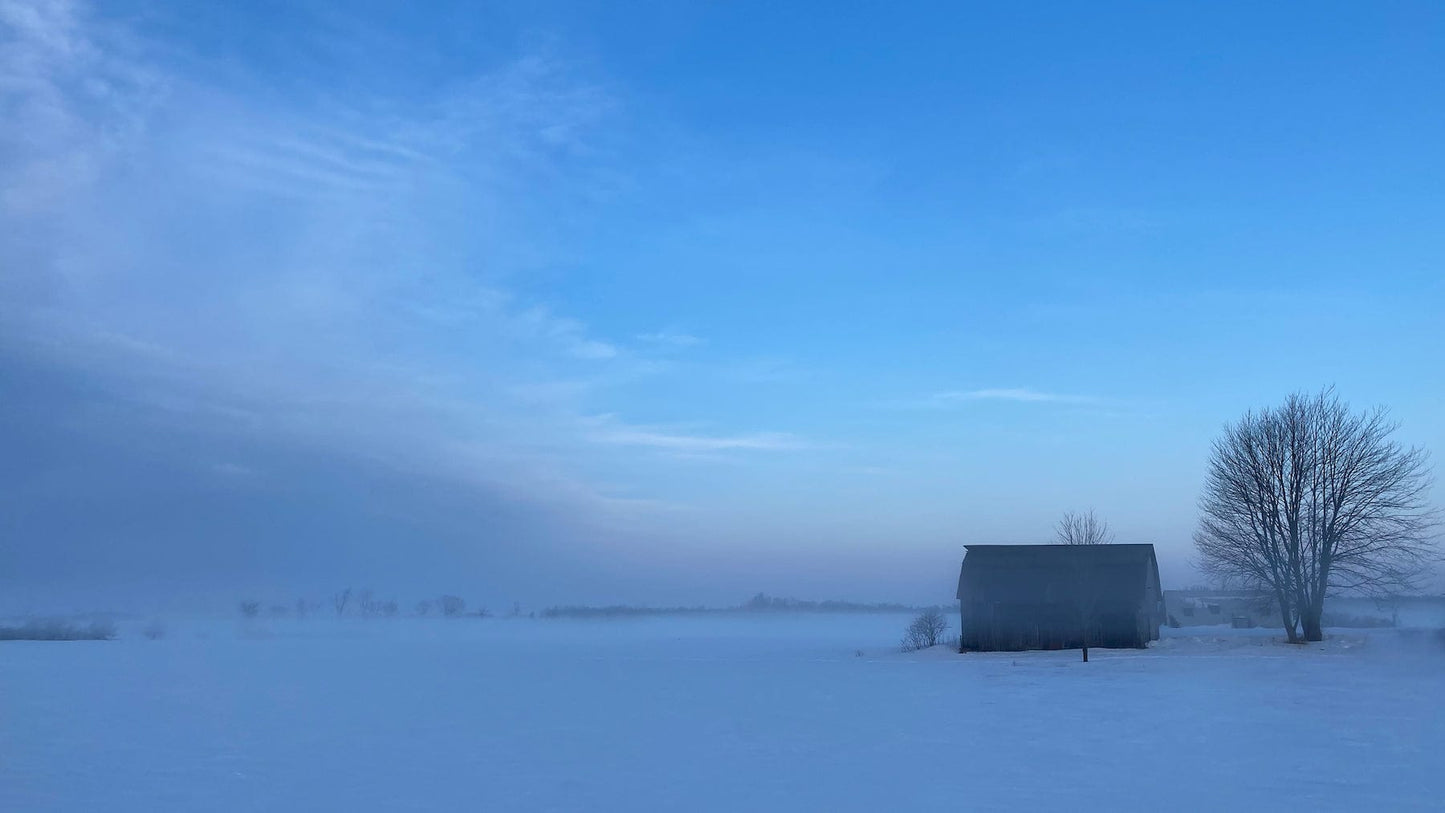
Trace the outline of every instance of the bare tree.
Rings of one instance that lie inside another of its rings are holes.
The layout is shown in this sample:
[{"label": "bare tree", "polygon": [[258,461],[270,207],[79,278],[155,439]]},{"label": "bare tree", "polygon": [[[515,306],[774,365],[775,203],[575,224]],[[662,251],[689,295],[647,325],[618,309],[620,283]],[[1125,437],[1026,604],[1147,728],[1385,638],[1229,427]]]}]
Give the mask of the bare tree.
[{"label": "bare tree", "polygon": [[241,601],[239,607],[243,616],[247,618],[253,618],[257,616],[260,610],[261,605],[259,601],[251,600]]},{"label": "bare tree", "polygon": [[1434,553],[1429,539],[1437,517],[1425,501],[1431,477],[1425,450],[1404,447],[1389,438],[1397,427],[1384,408],[1354,414],[1330,387],[1315,395],[1293,394],[1278,408],[1248,413],[1215,441],[1200,505],[1202,517],[1194,538],[1202,569],[1221,581],[1270,592],[1279,607],[1282,625],[1290,642],[1321,640],[1324,603],[1327,595],[1344,589],[1378,596],[1417,589]]},{"label": "bare tree", "polygon": [[939,644],[948,626],[948,622],[943,613],[936,609],[930,609],[919,615],[907,628],[902,643],[902,649],[906,652],[928,648]]},{"label": "bare tree", "polygon": [[438,599],[443,615],[447,617],[454,617],[462,615],[465,610],[466,603],[464,599],[451,595],[445,595]]},{"label": "bare tree", "polygon": [[1066,512],[1056,527],[1056,539],[1059,544],[1078,545],[1112,544],[1115,538],[1107,522],[1097,517],[1094,511],[1091,509],[1084,513]]},{"label": "bare tree", "polygon": [[422,600],[417,603],[415,607],[415,611],[418,616],[425,616],[429,615],[433,607],[433,602],[429,600]]},{"label": "bare tree", "polygon": [[349,587],[337,593],[332,597],[332,601],[335,611],[338,616],[344,615],[348,603],[352,594],[352,589]]}]

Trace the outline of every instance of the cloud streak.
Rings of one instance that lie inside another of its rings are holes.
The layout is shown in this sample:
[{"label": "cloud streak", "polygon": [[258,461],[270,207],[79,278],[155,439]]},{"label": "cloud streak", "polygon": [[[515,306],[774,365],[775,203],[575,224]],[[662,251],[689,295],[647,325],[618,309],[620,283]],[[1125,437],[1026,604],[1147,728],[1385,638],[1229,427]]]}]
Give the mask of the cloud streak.
[{"label": "cloud streak", "polygon": [[701,344],[704,340],[694,335],[679,331],[664,330],[657,332],[638,334],[635,338],[639,341],[652,345],[676,348],[687,348]]},{"label": "cloud streak", "polygon": [[1100,403],[1100,399],[1092,396],[1064,394],[1039,391],[1026,388],[987,388],[963,391],[947,391],[934,394],[928,400],[932,403],[939,405],[992,401],[997,402],[1075,404],[1089,404]]},{"label": "cloud streak", "polygon": [[681,453],[708,453],[738,451],[788,451],[808,448],[808,444],[792,434],[775,432],[732,435],[716,435],[692,434],[645,426],[631,426],[620,423],[611,416],[599,416],[586,421],[590,428],[586,436],[593,442],[608,445],[643,447]]}]

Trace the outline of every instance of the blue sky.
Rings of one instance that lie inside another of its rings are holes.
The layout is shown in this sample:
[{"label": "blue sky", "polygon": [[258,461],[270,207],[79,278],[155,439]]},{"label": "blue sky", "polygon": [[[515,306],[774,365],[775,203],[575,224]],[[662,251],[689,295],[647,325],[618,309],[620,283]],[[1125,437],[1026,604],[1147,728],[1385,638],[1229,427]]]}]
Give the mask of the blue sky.
[{"label": "blue sky", "polygon": [[1211,437],[1242,412],[1331,382],[1353,404],[1392,406],[1404,442],[1443,449],[1445,111],[1439,103],[1445,11],[1433,4],[892,4],[640,3],[411,4],[60,2],[0,1],[0,434],[7,520],[0,581],[17,607],[79,596],[286,594],[358,583],[401,593],[448,589],[509,601],[728,601],[752,593],[946,601],[963,543],[1045,541],[1062,511],[1096,508],[1124,540],[1158,544],[1166,582],[1187,583],[1195,502]]}]

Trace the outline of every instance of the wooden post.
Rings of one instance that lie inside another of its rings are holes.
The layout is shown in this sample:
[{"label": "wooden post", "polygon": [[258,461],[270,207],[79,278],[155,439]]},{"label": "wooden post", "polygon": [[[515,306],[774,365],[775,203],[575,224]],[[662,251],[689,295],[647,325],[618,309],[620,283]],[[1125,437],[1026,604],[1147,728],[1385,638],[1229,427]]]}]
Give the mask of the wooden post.
[{"label": "wooden post", "polygon": [[966,629],[966,617],[963,602],[960,598],[959,608],[960,608],[960,629],[959,654],[965,653],[964,644]]}]

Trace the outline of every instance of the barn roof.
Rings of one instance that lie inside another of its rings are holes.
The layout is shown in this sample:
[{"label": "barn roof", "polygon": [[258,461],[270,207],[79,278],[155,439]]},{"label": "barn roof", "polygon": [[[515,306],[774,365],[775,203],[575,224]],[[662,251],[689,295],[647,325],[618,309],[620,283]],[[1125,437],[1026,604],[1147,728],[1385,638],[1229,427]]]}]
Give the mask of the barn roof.
[{"label": "barn roof", "polygon": [[1152,544],[1052,545],[968,545],[960,573],[956,597],[1021,602],[1071,601],[1085,594],[1131,600],[1142,599],[1150,581],[1148,575],[1153,573],[1153,585],[1158,585],[1157,562]]}]

